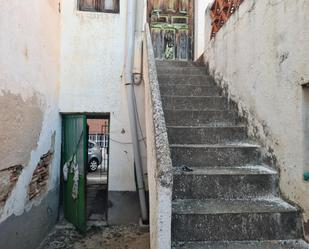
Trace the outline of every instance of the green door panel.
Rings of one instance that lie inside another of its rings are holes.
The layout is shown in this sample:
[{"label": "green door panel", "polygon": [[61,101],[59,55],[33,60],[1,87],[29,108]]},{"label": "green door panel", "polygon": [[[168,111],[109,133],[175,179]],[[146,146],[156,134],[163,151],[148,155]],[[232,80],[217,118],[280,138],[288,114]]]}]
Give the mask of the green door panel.
[{"label": "green door panel", "polygon": [[[63,191],[64,213],[66,219],[70,222],[81,232],[86,232],[86,202],[85,189],[86,183],[85,172],[85,168],[87,160],[87,124],[85,115],[63,115],[62,150],[62,171]],[[63,170],[64,166],[67,170],[64,170]],[[63,173],[66,171],[67,174]]]}]

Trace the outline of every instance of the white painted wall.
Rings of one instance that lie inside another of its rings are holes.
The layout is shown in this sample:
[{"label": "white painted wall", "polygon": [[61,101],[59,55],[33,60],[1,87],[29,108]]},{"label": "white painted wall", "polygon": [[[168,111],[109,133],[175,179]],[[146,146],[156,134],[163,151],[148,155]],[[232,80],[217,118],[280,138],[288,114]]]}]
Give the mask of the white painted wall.
[{"label": "white painted wall", "polygon": [[[61,79],[60,102],[60,111],[64,113],[73,112],[82,112],[111,113],[111,119],[110,123],[111,131],[109,182],[109,191],[136,191],[134,176],[133,158],[127,100],[126,88],[122,81],[123,65],[125,56],[126,8],[127,4],[126,1],[120,1],[120,14],[85,12],[77,11],[77,5],[76,0],[72,1],[62,1],[61,30]],[[142,147],[144,143],[140,142]]]},{"label": "white painted wall", "polygon": [[[0,211],[0,221],[2,221],[12,214],[21,215],[25,210],[29,210],[34,205],[38,205],[43,196],[35,201],[28,201],[27,193],[29,184],[33,173],[41,156],[50,150],[52,134],[56,133],[55,153],[52,165],[50,169],[49,190],[53,190],[59,186],[59,177],[61,126],[60,118],[58,111],[59,69],[59,61],[60,51],[59,46],[60,24],[60,16],[58,10],[58,1],[54,0],[45,1],[39,0],[32,0],[26,1],[13,0],[9,1],[0,1],[0,98],[4,98],[9,93],[17,98],[21,97],[25,103],[35,95],[39,102],[32,102],[43,112],[43,119],[36,146],[31,152],[29,159],[24,168],[15,188],[6,203],[4,210]],[[18,113],[22,106],[16,106],[16,109],[7,109],[6,112],[15,113],[17,119],[12,117],[12,122],[22,128],[23,124],[22,119],[18,120],[18,116],[22,117],[23,113]],[[24,144],[16,144],[9,149],[17,151]],[[2,110],[6,110],[7,106],[1,106]],[[9,121],[0,119],[0,123]],[[10,132],[9,130],[5,131],[0,129],[0,132]],[[12,162],[17,161],[12,157]],[[25,140],[20,143],[28,143]],[[30,127],[28,132],[32,132]]]},{"label": "white painted wall", "polygon": [[195,0],[194,3],[194,32],[194,60],[196,60],[204,53],[205,45],[205,13],[207,6],[211,4],[214,0]]},{"label": "white painted wall", "polygon": [[[305,212],[305,220],[309,220],[309,183],[303,181],[303,171],[308,169],[308,146],[303,139],[309,136],[303,132],[308,132],[309,121],[308,91],[304,92],[300,85],[309,81],[309,72],[308,68],[309,62],[309,1],[305,0],[292,1],[288,0],[270,0],[264,1],[246,0],[223,28],[219,31],[214,40],[207,44],[205,52],[205,58],[211,72],[219,82],[228,87],[230,96],[239,103],[240,108],[248,113],[250,124],[250,133],[256,135],[266,148],[272,148],[276,157],[280,172],[280,184],[283,194],[290,200],[301,206]],[[205,34],[207,38],[210,34]],[[269,154],[269,150],[264,153]]]}]

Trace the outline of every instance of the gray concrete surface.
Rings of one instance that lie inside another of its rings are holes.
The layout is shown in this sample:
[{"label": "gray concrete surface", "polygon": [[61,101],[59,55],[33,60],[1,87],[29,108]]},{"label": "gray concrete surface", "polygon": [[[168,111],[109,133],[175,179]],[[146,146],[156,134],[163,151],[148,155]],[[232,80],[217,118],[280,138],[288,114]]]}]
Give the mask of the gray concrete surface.
[{"label": "gray concrete surface", "polygon": [[140,215],[140,211],[139,200],[137,192],[117,191],[109,191],[108,194],[108,224],[110,225],[129,224],[133,224],[131,223],[137,224],[139,223]]},{"label": "gray concrete surface", "polygon": [[51,230],[54,226],[56,222],[58,214],[58,204],[59,198],[58,191],[56,190],[48,193],[38,206],[34,206],[29,212],[26,211],[23,215],[19,216],[12,216],[0,224],[0,248],[7,249],[33,249],[37,248],[40,243]]}]

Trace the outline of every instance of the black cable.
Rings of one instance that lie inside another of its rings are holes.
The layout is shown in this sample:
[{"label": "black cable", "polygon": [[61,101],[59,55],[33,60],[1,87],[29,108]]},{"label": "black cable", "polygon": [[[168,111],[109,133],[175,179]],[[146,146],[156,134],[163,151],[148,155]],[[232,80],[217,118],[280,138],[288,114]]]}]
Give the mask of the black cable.
[{"label": "black cable", "polygon": [[[135,90],[134,84],[132,84],[133,90],[134,104],[136,108],[135,112],[137,120],[138,120],[138,124],[139,126],[140,132],[143,138],[145,138],[146,138],[143,134],[142,128],[141,125],[139,116],[137,108],[137,104]],[[145,139],[143,139],[143,140],[145,147],[146,149],[147,147],[147,143],[146,145]]]}]

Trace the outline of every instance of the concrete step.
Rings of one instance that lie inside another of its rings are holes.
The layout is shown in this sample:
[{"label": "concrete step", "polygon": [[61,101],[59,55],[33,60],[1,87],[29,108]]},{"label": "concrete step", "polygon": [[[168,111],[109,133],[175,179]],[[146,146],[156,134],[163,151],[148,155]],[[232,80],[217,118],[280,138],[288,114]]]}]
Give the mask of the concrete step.
[{"label": "concrete step", "polygon": [[194,85],[201,86],[199,85],[212,86],[216,86],[216,84],[212,78],[210,76],[206,75],[194,75],[186,74],[188,75],[174,74],[162,74],[158,75],[159,84],[162,86],[167,85]]},{"label": "concrete step", "polygon": [[203,65],[199,65],[191,63],[184,63],[180,65],[179,65],[172,63],[167,63],[169,64],[163,63],[156,63],[157,72],[159,72],[165,69],[175,69],[173,70],[181,69],[183,70],[195,68],[197,69],[204,70],[202,71],[206,74],[208,73],[205,66]]},{"label": "concrete step", "polygon": [[202,248],[221,249],[273,249],[296,249],[309,248],[303,241],[298,241],[302,236],[302,228],[301,217],[298,210],[279,198],[278,176],[277,172],[267,166],[261,164],[261,151],[259,146],[248,142],[247,131],[242,118],[239,117],[236,106],[223,97],[223,91],[207,73],[205,67],[200,67],[191,62],[157,61],[158,78],[162,97],[164,113],[167,126],[174,172],[172,216],[172,240],[176,242],[173,248],[196,249]]},{"label": "concrete step", "polygon": [[217,199],[211,200],[177,200],[173,201],[172,213],[172,236],[174,241],[226,241],[261,240],[272,240],[295,239],[302,238],[301,218],[297,209],[280,199],[275,197],[267,199],[235,200],[221,200]]},{"label": "concrete step", "polygon": [[160,75],[165,75],[163,74],[172,75],[192,75],[190,76],[197,75],[206,75],[206,69],[205,67],[187,66],[183,67],[167,66],[157,66],[157,73]]},{"label": "concrete step", "polygon": [[261,160],[260,151],[259,146],[251,144],[238,144],[220,145],[188,144],[171,144],[170,146],[172,161],[174,167],[183,166],[183,165],[191,167],[226,167],[238,165],[238,166],[253,165],[259,165]]},{"label": "concrete step", "polygon": [[180,96],[202,96],[200,97],[209,96],[220,96],[222,92],[217,86],[201,86],[193,85],[195,86],[187,85],[183,85],[180,84],[176,85],[160,85],[160,89],[161,95]]},{"label": "concrete step", "polygon": [[216,125],[233,125],[240,124],[242,120],[237,116],[237,113],[228,111],[224,111],[210,110],[206,111],[192,110],[176,110],[164,109],[164,113],[166,122],[168,126],[202,126],[211,124]]},{"label": "concrete step", "polygon": [[246,141],[247,139],[247,129],[245,125],[220,126],[215,127],[210,125],[208,126],[167,126],[168,130],[169,142],[172,144],[183,144],[181,143],[190,144],[216,144]]},{"label": "concrete step", "polygon": [[216,241],[206,242],[208,241],[200,242],[179,242],[173,243],[172,249],[309,249],[309,244],[302,240],[273,240],[271,241]]},{"label": "concrete step", "polygon": [[178,109],[187,110],[220,110],[229,109],[229,104],[226,98],[225,97],[211,96],[178,96],[162,95],[163,108],[167,109],[180,110]]},{"label": "concrete step", "polygon": [[226,199],[241,199],[261,197],[270,195],[274,196],[278,196],[277,181],[277,172],[266,166],[258,165],[257,166],[237,167],[227,168],[229,167],[209,168],[197,168],[193,167],[191,172],[185,172],[180,169],[176,170],[174,175],[173,192],[173,199],[213,199],[217,198]]},{"label": "concrete step", "polygon": [[165,66],[174,67],[200,67],[205,66],[198,63],[191,61],[182,61],[174,60],[176,61],[160,60],[156,60],[156,64],[158,68],[160,66],[167,67]]}]

